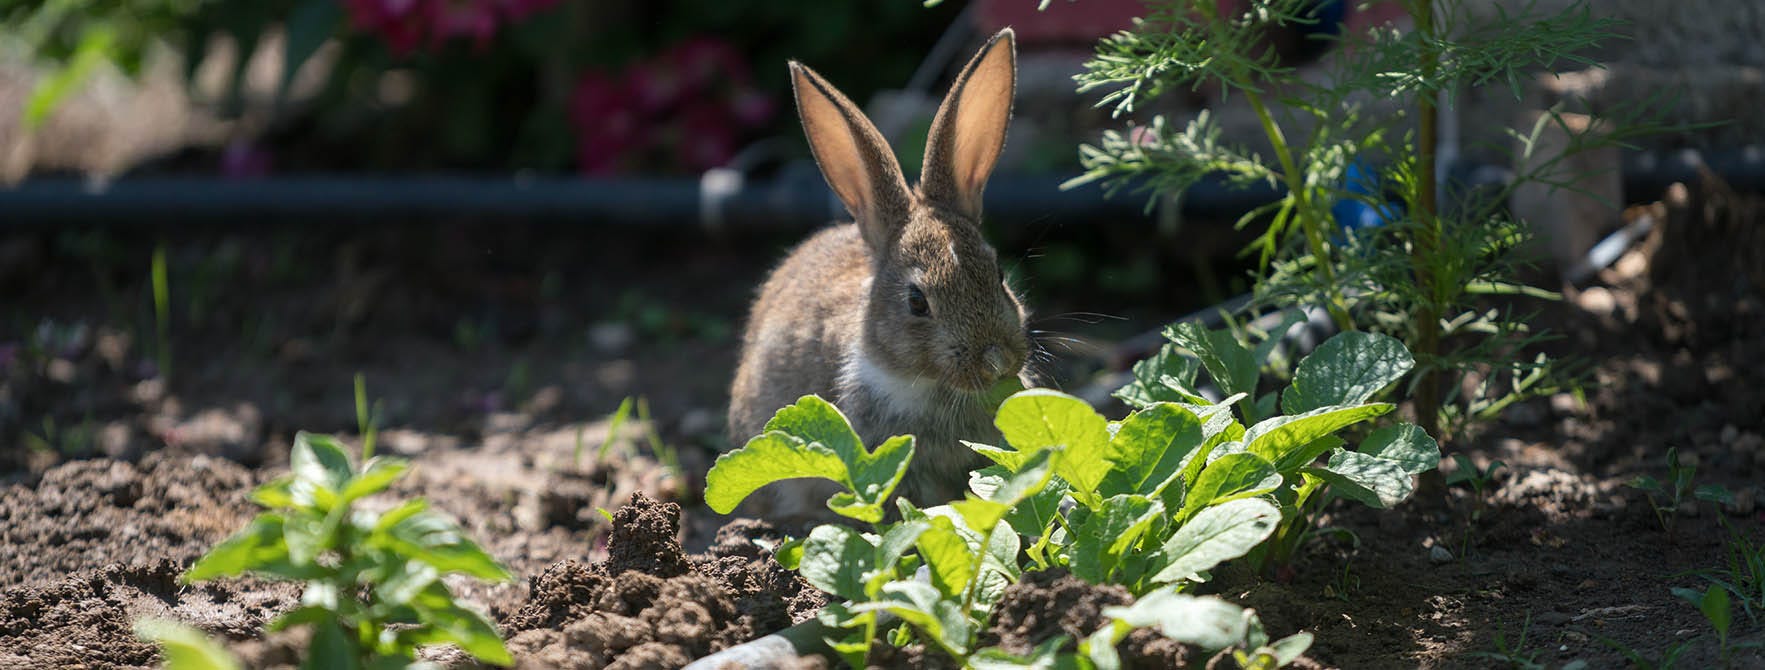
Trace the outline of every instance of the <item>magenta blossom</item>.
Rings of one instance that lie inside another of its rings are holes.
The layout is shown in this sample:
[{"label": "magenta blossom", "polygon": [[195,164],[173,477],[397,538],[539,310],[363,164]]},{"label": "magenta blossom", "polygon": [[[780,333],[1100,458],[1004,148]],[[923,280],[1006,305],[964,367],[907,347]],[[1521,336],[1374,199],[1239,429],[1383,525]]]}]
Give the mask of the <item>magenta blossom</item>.
[{"label": "magenta blossom", "polygon": [[485,48],[501,28],[527,19],[536,13],[556,5],[560,0],[343,0],[355,30],[373,33],[379,36],[395,54],[406,55],[425,42],[436,47],[456,38],[470,39],[478,49]]},{"label": "magenta blossom", "polygon": [[620,75],[588,71],[580,77],[569,104],[569,120],[576,133],[580,171],[590,175],[604,175],[627,169],[643,169],[663,165],[696,172],[728,164],[750,131],[764,126],[776,113],[777,103],[752,85],[750,68],[731,44],[712,38],[696,38],[674,46],[658,56],[631,65]]}]

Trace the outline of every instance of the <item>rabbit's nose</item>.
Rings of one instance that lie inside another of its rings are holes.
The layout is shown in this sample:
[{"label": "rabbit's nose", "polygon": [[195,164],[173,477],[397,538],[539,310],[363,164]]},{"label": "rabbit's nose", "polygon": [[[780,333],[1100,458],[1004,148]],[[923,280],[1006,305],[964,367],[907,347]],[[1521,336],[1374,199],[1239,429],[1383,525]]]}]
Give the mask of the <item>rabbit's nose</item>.
[{"label": "rabbit's nose", "polygon": [[1002,376],[1006,371],[1006,358],[1003,350],[997,345],[990,345],[983,351],[982,360],[991,376],[996,378]]}]

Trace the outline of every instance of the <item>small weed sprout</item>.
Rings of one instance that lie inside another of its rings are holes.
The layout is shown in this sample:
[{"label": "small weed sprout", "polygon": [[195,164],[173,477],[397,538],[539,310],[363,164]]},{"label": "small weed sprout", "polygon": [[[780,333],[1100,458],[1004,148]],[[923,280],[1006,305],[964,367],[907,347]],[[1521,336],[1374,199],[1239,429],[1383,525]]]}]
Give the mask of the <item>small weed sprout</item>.
[{"label": "small weed sprout", "polygon": [[[1729,667],[1731,658],[1737,645],[1730,645],[1729,634],[1731,624],[1732,606],[1728,590],[1718,585],[1713,584],[1702,591],[1681,587],[1672,589],[1672,593],[1695,606],[1716,632],[1721,663],[1723,667]],[[1758,646],[1755,641],[1747,646]]]},{"label": "small weed sprout", "polygon": [[242,670],[243,666],[238,659],[215,641],[196,628],[176,621],[153,619],[144,619],[134,624],[134,631],[137,637],[156,644],[160,647],[164,660],[162,670]]},{"label": "small weed sprout", "polygon": [[1671,538],[1674,532],[1677,513],[1681,506],[1689,502],[1702,501],[1718,503],[1726,503],[1732,499],[1732,494],[1722,485],[1710,484],[1694,487],[1697,467],[1696,462],[1682,462],[1677,453],[1677,447],[1672,447],[1667,451],[1668,483],[1664,484],[1651,476],[1641,475],[1629,481],[1626,485],[1643,491],[1649,500],[1651,508],[1663,529]]},{"label": "small weed sprout", "polygon": [[250,498],[265,509],[245,529],[211,549],[182,578],[187,582],[250,574],[305,583],[299,606],[268,623],[267,631],[305,625],[313,629],[306,660],[309,667],[360,668],[413,664],[419,646],[451,642],[482,662],[505,665],[513,662],[493,624],[483,614],[459,604],[442,578],[453,573],[491,581],[507,581],[513,577],[448,518],[430,510],[423,499],[408,500],[381,514],[356,507],[356,501],[384,490],[407,471],[406,460],[377,456],[357,465],[334,438],[302,432],[296,436],[290,460],[292,472],[255,489]]},{"label": "small weed sprout", "polygon": [[151,261],[150,278],[157,340],[155,349],[158,374],[163,378],[169,379],[171,375],[172,349],[170,332],[171,308],[169,284],[169,274],[166,257],[166,246],[163,241],[155,247]]},{"label": "small weed sprout", "polygon": [[1505,630],[1497,630],[1494,636],[1495,651],[1471,652],[1469,656],[1503,662],[1514,668],[1521,670],[1544,670],[1545,666],[1537,661],[1539,650],[1527,650],[1527,643],[1530,632],[1530,613],[1528,610],[1524,616],[1518,638],[1510,645]]},{"label": "small weed sprout", "polygon": [[1765,611],[1765,543],[1756,544],[1739,528],[1722,518],[1721,523],[1728,531],[1729,537],[1725,544],[1725,564],[1723,568],[1698,570],[1687,573],[1699,576],[1726,590],[1737,599],[1751,622],[1758,624],[1760,611]]}]

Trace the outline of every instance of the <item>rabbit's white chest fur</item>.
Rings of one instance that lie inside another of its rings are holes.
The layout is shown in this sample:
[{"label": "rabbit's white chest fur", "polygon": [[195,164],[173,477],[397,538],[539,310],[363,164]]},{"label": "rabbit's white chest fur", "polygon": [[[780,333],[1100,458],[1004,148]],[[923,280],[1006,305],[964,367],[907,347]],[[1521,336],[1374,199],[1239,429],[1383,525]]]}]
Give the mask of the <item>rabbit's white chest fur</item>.
[{"label": "rabbit's white chest fur", "polygon": [[898,491],[916,504],[935,505],[959,498],[966,489],[968,471],[982,460],[960,440],[997,444],[998,438],[991,413],[979,397],[944,387],[933,380],[909,378],[892,373],[866,357],[860,347],[854,346],[844,358],[838,384],[836,404],[844,411],[867,446],[873,446],[894,435],[911,434],[915,436],[914,472],[919,474],[905,479]]}]

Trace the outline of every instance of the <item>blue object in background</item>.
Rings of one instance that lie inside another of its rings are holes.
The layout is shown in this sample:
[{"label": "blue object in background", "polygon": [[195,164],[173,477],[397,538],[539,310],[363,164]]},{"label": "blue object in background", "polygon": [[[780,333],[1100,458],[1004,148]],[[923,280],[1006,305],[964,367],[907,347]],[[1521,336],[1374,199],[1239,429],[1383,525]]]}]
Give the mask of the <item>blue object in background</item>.
[{"label": "blue object in background", "polygon": [[1379,182],[1377,171],[1359,158],[1355,158],[1348,166],[1345,172],[1342,189],[1347,193],[1379,200],[1382,204],[1373,206],[1361,198],[1339,197],[1330,209],[1338,227],[1338,234],[1332,242],[1339,245],[1347,243],[1347,236],[1356,234],[1362,231],[1380,227],[1403,216],[1402,206],[1385,198]]}]

